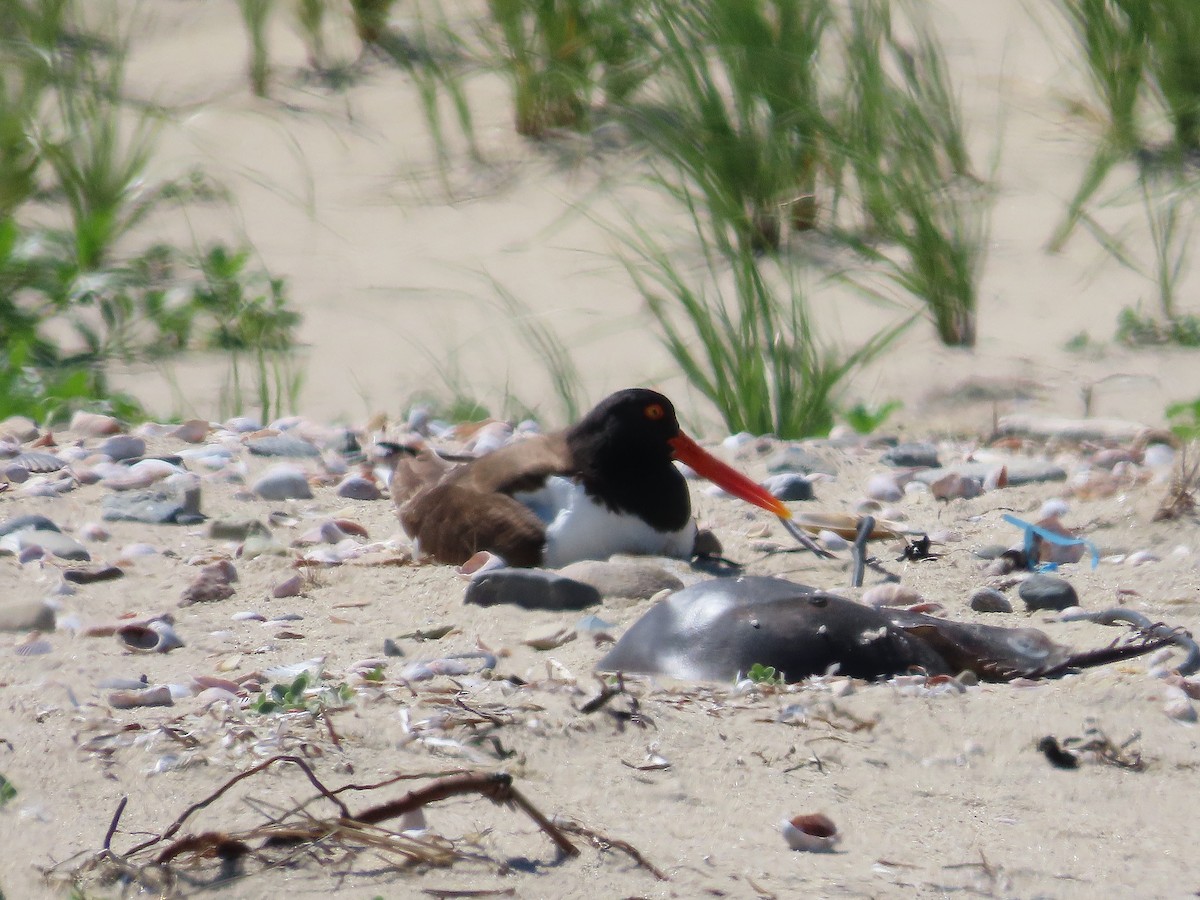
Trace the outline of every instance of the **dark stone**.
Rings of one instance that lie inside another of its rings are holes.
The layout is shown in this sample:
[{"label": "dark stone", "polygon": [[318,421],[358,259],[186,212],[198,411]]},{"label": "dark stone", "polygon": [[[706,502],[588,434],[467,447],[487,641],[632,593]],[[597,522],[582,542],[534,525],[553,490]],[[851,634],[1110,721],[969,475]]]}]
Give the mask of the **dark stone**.
[{"label": "dark stone", "polygon": [[978,612],[995,613],[1008,613],[1013,611],[1012,604],[1004,594],[992,588],[983,587],[972,592],[969,601],[970,608]]},{"label": "dark stone", "polygon": [[940,467],[936,446],[929,443],[903,443],[895,446],[886,451],[881,458],[884,463],[893,466],[907,468]]},{"label": "dark stone", "polygon": [[144,455],[146,451],[146,445],[143,439],[134,435],[118,434],[108,438],[99,446],[98,451],[114,461],[121,461],[135,459]]},{"label": "dark stone", "polygon": [[57,532],[62,531],[57,524],[42,514],[25,514],[16,516],[0,522],[0,537],[22,530],[33,530]]},{"label": "dark stone", "polygon": [[249,440],[246,445],[251,454],[261,456],[305,458],[319,456],[320,451],[315,445],[308,441],[292,435],[284,434],[266,436]]},{"label": "dark stone", "polygon": [[1070,583],[1060,577],[1042,574],[1033,574],[1020,584],[1019,595],[1029,610],[1062,610],[1079,605],[1076,591]]},{"label": "dark stone", "polygon": [[102,500],[102,519],[112,521],[131,521],[155,524],[170,524],[189,525],[203,521],[205,517],[200,511],[200,490],[198,485],[184,489],[166,487],[111,494]]},{"label": "dark stone", "polygon": [[101,568],[89,569],[72,569],[64,571],[63,576],[64,580],[72,583],[84,585],[116,579],[124,576],[124,571],[116,566],[106,566]]},{"label": "dark stone", "polygon": [[782,501],[812,501],[815,497],[811,482],[801,474],[793,472],[783,472],[769,476],[762,484],[773,496]]},{"label": "dark stone", "polygon": [[529,609],[561,611],[568,610],[578,611],[600,603],[601,595],[596,588],[544,569],[501,569],[488,572],[471,581],[467,588],[464,602],[484,606],[510,604]]}]

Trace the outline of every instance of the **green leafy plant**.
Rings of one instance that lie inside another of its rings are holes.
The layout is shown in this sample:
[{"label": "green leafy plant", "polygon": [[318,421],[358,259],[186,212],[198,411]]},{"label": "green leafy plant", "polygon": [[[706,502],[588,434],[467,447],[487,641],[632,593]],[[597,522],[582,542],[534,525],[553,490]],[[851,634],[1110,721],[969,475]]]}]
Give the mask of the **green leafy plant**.
[{"label": "green leafy plant", "polygon": [[1167,406],[1165,413],[1173,433],[1183,441],[1188,442],[1200,441],[1200,396],[1195,399],[1176,403]]},{"label": "green leafy plant", "polygon": [[307,673],[302,673],[288,684],[275,684],[258,696],[250,707],[255,712],[266,715],[276,713],[306,711],[314,715],[320,715],[328,709],[343,707],[354,695],[353,689],[344,683],[334,686],[321,686],[312,684],[313,680]]},{"label": "green leafy plant", "polygon": [[902,408],[903,404],[899,401],[893,400],[872,408],[861,402],[843,411],[842,416],[848,425],[858,433],[866,435],[878,431],[891,416],[895,412]]},{"label": "green leafy plant", "polygon": [[756,663],[751,666],[746,676],[749,680],[756,684],[764,685],[781,686],[786,683],[783,677],[782,673],[778,673],[774,667]]}]

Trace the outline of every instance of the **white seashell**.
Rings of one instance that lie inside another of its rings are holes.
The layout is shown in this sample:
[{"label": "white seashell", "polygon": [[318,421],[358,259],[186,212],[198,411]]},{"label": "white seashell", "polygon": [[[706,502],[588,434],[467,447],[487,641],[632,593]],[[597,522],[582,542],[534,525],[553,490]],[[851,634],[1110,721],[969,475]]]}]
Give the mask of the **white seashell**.
[{"label": "white seashell", "polygon": [[813,852],[831,852],[840,841],[841,836],[833,822],[826,816],[820,813],[796,816],[790,819],[784,818],[779,826],[784,839],[793,850]]},{"label": "white seashell", "polygon": [[1198,719],[1196,710],[1190,699],[1185,692],[1178,688],[1170,688],[1167,695],[1168,699],[1164,705],[1163,710],[1169,718],[1182,723],[1195,723]]},{"label": "white seashell", "polygon": [[1123,563],[1128,566],[1137,566],[1160,561],[1160,558],[1152,552],[1147,550],[1140,550],[1129,554]]},{"label": "white seashell", "polygon": [[262,671],[263,678],[275,682],[290,682],[302,674],[307,674],[311,677],[319,677],[325,660],[324,656],[314,658],[298,663],[275,666]]},{"label": "white seashell", "polygon": [[1053,518],[1064,518],[1070,511],[1070,506],[1065,500],[1058,498],[1054,498],[1043,503],[1040,509],[1037,517],[1038,519]]},{"label": "white seashell", "polygon": [[850,546],[848,541],[836,532],[829,530],[822,530],[818,532],[817,539],[821,545],[831,552],[836,552],[844,550]]},{"label": "white seashell", "polygon": [[79,536],[85,540],[99,542],[107,541],[111,538],[111,534],[102,524],[95,522],[88,522],[81,526],[79,530]]},{"label": "white seashell", "polygon": [[232,614],[231,619],[235,621],[251,621],[262,622],[267,619],[264,615],[255,611],[240,611]]},{"label": "white seashell", "polygon": [[459,575],[471,580],[477,578],[490,571],[507,567],[507,562],[500,556],[485,550],[476,553],[460,566],[456,570]]},{"label": "white seashell", "polygon": [[127,649],[136,652],[151,652],[166,653],[185,645],[169,623],[161,620],[154,620],[146,623],[132,623],[120,626],[115,633],[118,642]]}]

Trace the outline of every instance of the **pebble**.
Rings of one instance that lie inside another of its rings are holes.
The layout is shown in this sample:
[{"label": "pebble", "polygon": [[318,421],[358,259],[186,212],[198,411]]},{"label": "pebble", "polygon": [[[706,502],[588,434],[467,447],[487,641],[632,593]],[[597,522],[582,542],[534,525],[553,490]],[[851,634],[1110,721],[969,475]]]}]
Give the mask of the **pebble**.
[{"label": "pebble", "polygon": [[1182,688],[1171,686],[1167,688],[1164,712],[1170,718],[1181,723],[1194,723],[1198,720],[1197,712],[1188,695]]},{"label": "pebble", "polygon": [[245,416],[238,416],[230,419],[223,423],[223,427],[227,430],[236,434],[246,434],[254,432],[261,431],[263,427],[261,422],[251,417]]},{"label": "pebble", "polygon": [[1044,609],[1061,611],[1078,604],[1078,597],[1072,585],[1063,578],[1039,573],[1031,575],[1022,582],[1017,592],[1029,611]]},{"label": "pebble", "polygon": [[276,585],[272,591],[272,597],[278,599],[298,596],[302,593],[304,581],[303,576],[298,575],[293,575]]},{"label": "pebble", "polygon": [[124,571],[116,566],[104,566],[99,568],[87,569],[71,569],[63,572],[63,577],[66,581],[76,584],[84,585],[117,579],[124,576]]},{"label": "pebble", "polygon": [[972,591],[969,600],[969,606],[973,611],[987,613],[1009,613],[1013,611],[1012,605],[1008,598],[1001,592],[992,588],[982,587]]},{"label": "pebble", "polygon": [[957,499],[972,499],[983,494],[983,484],[981,479],[952,472],[929,484],[929,488],[935,499],[946,501]]},{"label": "pebble", "polygon": [[102,499],[102,518],[107,521],[130,521],[151,524],[171,524],[188,525],[203,521],[204,517],[200,510],[201,493],[199,485],[194,476],[184,476],[182,481],[172,484],[169,480],[156,488],[111,494]]},{"label": "pebble", "polygon": [[0,537],[13,533],[26,530],[48,531],[57,532],[61,530],[58,525],[44,515],[38,514],[25,514],[9,518],[0,523]]},{"label": "pebble", "polygon": [[936,445],[929,443],[901,443],[887,450],[881,457],[881,461],[891,466],[907,468],[933,468],[940,467]]},{"label": "pebble", "polygon": [[102,524],[95,522],[88,522],[81,526],[78,532],[79,536],[85,540],[96,542],[106,542],[111,538],[111,534]]},{"label": "pebble", "polygon": [[972,553],[976,558],[984,560],[993,560],[998,558],[1006,552],[1008,548],[1002,545],[994,544],[978,547],[972,550]]},{"label": "pebble", "polygon": [[38,428],[33,421],[23,416],[11,416],[0,422],[0,439],[6,436],[11,437],[21,443],[32,441],[38,437]]},{"label": "pebble", "polygon": [[0,631],[7,632],[54,631],[56,622],[55,611],[49,604],[39,601],[17,601],[0,604]]},{"label": "pebble", "polygon": [[381,498],[382,494],[376,482],[363,476],[351,474],[345,477],[338,485],[336,492],[339,497],[356,500],[373,501]]},{"label": "pebble", "polygon": [[837,552],[845,550],[851,545],[846,539],[836,532],[825,529],[818,532],[817,541],[826,549],[832,552]]},{"label": "pebble", "polygon": [[251,455],[298,458],[310,458],[319,456],[320,452],[318,447],[308,441],[290,434],[280,434],[252,438],[245,443]]},{"label": "pebble", "polygon": [[181,424],[170,432],[170,436],[186,443],[200,444],[207,438],[210,428],[208,422],[200,419],[191,419]]},{"label": "pebble", "polygon": [[69,430],[91,437],[105,437],[117,434],[122,431],[121,423],[114,416],[78,411],[72,416],[69,426]]},{"label": "pebble", "polygon": [[581,610],[601,602],[601,594],[595,587],[544,569],[499,569],[487,572],[471,581],[467,586],[464,602],[484,606],[511,604],[528,609],[557,610]]},{"label": "pebble", "polygon": [[311,499],[313,495],[304,469],[288,464],[279,464],[269,469],[253,483],[252,489],[259,497],[266,500]]},{"label": "pebble", "polygon": [[117,434],[108,438],[98,447],[98,451],[114,461],[120,461],[139,458],[146,454],[146,443],[142,438],[127,434]]},{"label": "pebble", "polygon": [[881,473],[872,476],[867,483],[866,492],[869,497],[882,503],[892,503],[901,500],[904,496],[904,492],[897,483],[893,474]]},{"label": "pebble", "polygon": [[28,530],[17,533],[18,548],[23,551],[34,546],[40,547],[43,551],[61,559],[76,561],[91,561],[91,556],[87,549],[79,542],[72,537],[57,531],[35,530]]},{"label": "pebble", "polygon": [[560,576],[594,588],[602,597],[611,598],[648,599],[662,590],[679,590],[684,586],[682,581],[662,566],[652,562],[628,559],[617,559],[604,561],[588,560],[575,562],[559,570]]},{"label": "pebble", "polygon": [[771,475],[763,482],[763,486],[777,499],[787,502],[797,502],[810,501],[815,498],[812,484],[807,478],[800,474],[792,472],[785,472]]},{"label": "pebble", "polygon": [[221,601],[233,596],[236,591],[230,583],[216,576],[203,573],[183,591],[178,606],[185,607],[196,603]]}]

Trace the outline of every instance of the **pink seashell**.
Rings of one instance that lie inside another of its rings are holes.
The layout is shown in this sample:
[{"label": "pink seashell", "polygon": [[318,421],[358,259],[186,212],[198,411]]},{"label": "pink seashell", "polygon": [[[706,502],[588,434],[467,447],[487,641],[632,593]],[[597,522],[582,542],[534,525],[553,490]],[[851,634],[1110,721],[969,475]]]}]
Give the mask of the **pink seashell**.
[{"label": "pink seashell", "polygon": [[499,555],[486,551],[478,551],[456,570],[459,575],[468,579],[472,579],[492,570],[507,567],[507,562]]},{"label": "pink seashell", "polygon": [[199,419],[191,419],[180,425],[171,432],[171,436],[183,442],[197,444],[203,442],[209,433],[210,427],[206,421]]},{"label": "pink seashell", "polygon": [[862,595],[861,602],[873,607],[907,606],[924,602],[924,598],[916,591],[909,587],[898,583],[885,583],[870,588]]},{"label": "pink seashell", "polygon": [[272,592],[272,596],[276,599],[299,596],[303,590],[304,580],[301,575],[297,574],[291,576],[275,586]]},{"label": "pink seashell", "polygon": [[202,707],[207,707],[217,702],[226,702],[236,704],[240,702],[239,696],[234,692],[218,687],[211,687],[202,690],[196,694],[196,700],[198,705]]},{"label": "pink seashell", "polygon": [[191,678],[192,687],[199,692],[209,688],[217,688],[234,694],[238,693],[241,687],[237,682],[217,676],[205,675],[196,675]]}]

